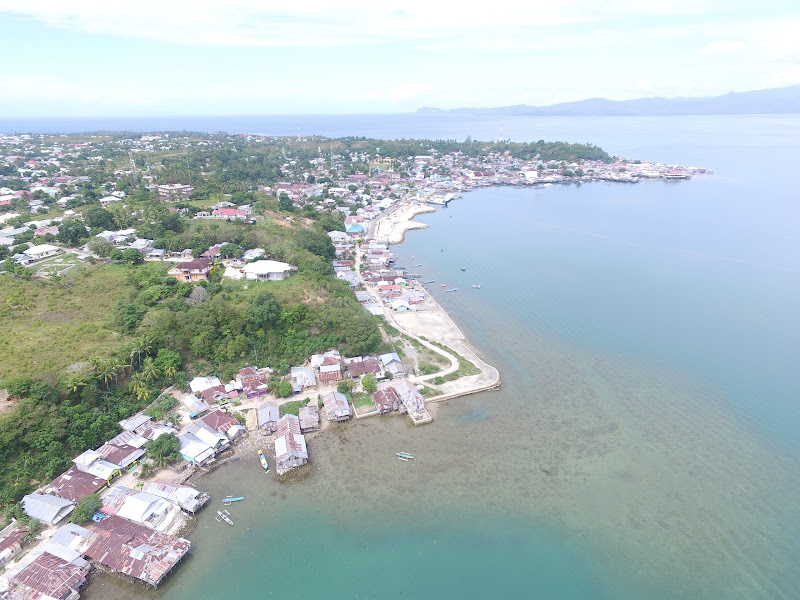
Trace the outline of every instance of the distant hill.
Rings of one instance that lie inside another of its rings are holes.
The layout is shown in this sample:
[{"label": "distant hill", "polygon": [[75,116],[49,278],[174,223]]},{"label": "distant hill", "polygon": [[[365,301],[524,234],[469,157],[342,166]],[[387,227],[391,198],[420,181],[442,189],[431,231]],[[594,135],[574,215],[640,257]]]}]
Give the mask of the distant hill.
[{"label": "distant hill", "polygon": [[791,114],[800,113],[800,85],[738,93],[732,92],[725,95],[713,97],[679,98],[645,98],[621,101],[595,98],[540,107],[524,105],[488,108],[460,108],[448,110],[424,107],[417,110],[417,114],[436,114],[441,113],[479,115],[581,116],[648,116],[671,115],[719,115],[742,114]]}]

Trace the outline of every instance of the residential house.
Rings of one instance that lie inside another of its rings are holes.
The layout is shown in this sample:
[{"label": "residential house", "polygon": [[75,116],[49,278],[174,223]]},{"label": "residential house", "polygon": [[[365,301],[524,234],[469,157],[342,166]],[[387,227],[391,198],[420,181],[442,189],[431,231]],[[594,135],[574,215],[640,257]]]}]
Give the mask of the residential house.
[{"label": "residential house", "polygon": [[45,551],[38,555],[23,568],[8,578],[15,589],[13,597],[49,600],[78,600],[80,590],[86,583],[92,565],[78,555],[70,560]]},{"label": "residential house", "polygon": [[192,464],[203,466],[212,462],[216,454],[216,449],[195,435],[187,432],[179,435],[179,451],[184,460]]},{"label": "residential house", "polygon": [[402,401],[403,405],[407,413],[414,414],[418,414],[425,410],[425,400],[423,395],[414,387],[410,385],[405,381],[403,381],[395,388]]},{"label": "residential house", "polygon": [[167,273],[179,281],[193,282],[198,281],[207,280],[209,275],[214,269],[210,259],[201,257],[190,261],[182,262],[172,269]]},{"label": "residential house", "polygon": [[345,361],[348,373],[351,378],[362,378],[365,374],[370,373],[378,380],[383,379],[385,375],[382,363],[377,358],[371,357],[362,358],[356,357]]},{"label": "residential house", "polygon": [[278,281],[286,279],[290,274],[290,270],[296,270],[296,267],[282,262],[270,260],[259,260],[245,265],[241,270],[244,274],[246,279],[264,282],[265,281]]},{"label": "residential house", "polygon": [[296,467],[304,465],[308,462],[308,452],[304,435],[301,433],[299,417],[288,414],[282,417],[278,424],[275,446],[276,457],[275,464],[277,473],[281,475]]},{"label": "residential house", "polygon": [[48,525],[54,525],[66,517],[74,508],[75,504],[69,500],[55,496],[44,494],[29,494],[23,497],[22,502],[23,510],[28,517],[38,520]]},{"label": "residential house", "polygon": [[245,429],[236,418],[220,410],[216,410],[201,417],[199,421],[208,425],[214,429],[226,435],[229,440],[234,440],[244,433]]},{"label": "residential house", "polygon": [[215,429],[203,421],[198,420],[189,424],[185,429],[186,432],[195,436],[213,448],[217,451],[221,451],[225,449],[230,445],[230,441],[225,434]]},{"label": "residential house", "polygon": [[324,385],[331,385],[335,384],[343,379],[340,360],[339,356],[326,356],[323,359],[319,367],[319,375],[320,383]]},{"label": "residential house", "polygon": [[63,473],[55,479],[44,488],[44,493],[48,494],[52,494],[64,499],[77,503],[86,496],[100,491],[108,485],[108,481],[100,477],[78,470],[75,466],[71,466],[67,471]]},{"label": "residential house", "polygon": [[300,407],[299,412],[299,416],[300,428],[302,433],[317,431],[320,429],[320,420],[318,406],[310,405],[306,406]]},{"label": "residential house", "polygon": [[269,393],[269,379],[274,371],[269,368],[246,367],[239,370],[234,381],[236,387],[246,399],[258,398]]},{"label": "residential house", "polygon": [[143,581],[156,587],[161,581],[188,552],[190,548],[190,542],[185,539],[153,531],[143,526],[116,516],[110,516],[100,521],[91,523],[91,542],[84,554],[89,557],[112,569]]},{"label": "residential house", "polygon": [[115,515],[156,530],[162,531],[170,526],[181,510],[176,505],[162,497],[145,492],[139,492],[123,486],[118,486],[111,489],[102,499],[103,505],[101,509],[104,514]]},{"label": "residential house", "polygon": [[62,250],[58,247],[46,244],[32,246],[22,252],[32,261],[37,261],[47,257],[56,255]]},{"label": "residential house", "polygon": [[403,364],[396,352],[384,354],[378,357],[383,365],[385,372],[391,374],[392,377],[400,377],[405,376],[406,372]]},{"label": "residential house", "polygon": [[185,196],[190,194],[195,190],[191,185],[183,184],[165,184],[163,185],[158,185],[157,188],[158,193],[161,197],[180,196]]},{"label": "residential house", "polygon": [[136,447],[123,443],[115,443],[107,442],[97,449],[102,459],[119,466],[126,470],[137,464],[142,457],[146,454],[146,451],[140,447]]},{"label": "residential house", "polygon": [[394,411],[399,411],[403,405],[401,398],[394,387],[389,387],[376,391],[372,396],[373,401],[374,401],[379,412],[383,414]]},{"label": "residential house", "polygon": [[14,530],[7,532],[2,532],[7,534],[0,538],[0,567],[4,565],[16,555],[21,550],[24,539],[29,532],[28,527],[21,527],[13,528],[17,522],[14,520],[8,528]]},{"label": "residential house", "polygon": [[350,406],[345,395],[337,391],[333,391],[322,395],[323,404],[327,417],[329,421],[345,421],[351,418]]},{"label": "residential house", "polygon": [[216,377],[203,377],[197,376],[189,384],[191,390],[193,394],[197,394],[209,388],[222,385],[221,381]]},{"label": "residential house", "polygon": [[124,470],[121,465],[116,464],[104,459],[98,451],[94,450],[87,450],[73,460],[76,468],[81,471],[109,481]]},{"label": "residential house", "polygon": [[186,407],[190,414],[189,415],[190,418],[195,418],[203,414],[209,410],[209,407],[196,396],[193,393],[185,396],[181,399],[181,403]]},{"label": "residential house", "polygon": [[176,504],[183,510],[189,513],[194,514],[207,503],[210,497],[207,493],[201,492],[191,487],[183,485],[157,481],[151,481],[143,487],[142,491],[168,500]]},{"label": "residential house", "polygon": [[258,427],[265,430],[269,434],[276,432],[279,419],[280,419],[280,412],[277,404],[270,402],[264,402],[257,407],[257,417]]},{"label": "residential house", "polygon": [[299,394],[308,390],[315,390],[317,385],[315,373],[311,368],[303,367],[292,367],[290,373],[292,386],[295,394]]}]

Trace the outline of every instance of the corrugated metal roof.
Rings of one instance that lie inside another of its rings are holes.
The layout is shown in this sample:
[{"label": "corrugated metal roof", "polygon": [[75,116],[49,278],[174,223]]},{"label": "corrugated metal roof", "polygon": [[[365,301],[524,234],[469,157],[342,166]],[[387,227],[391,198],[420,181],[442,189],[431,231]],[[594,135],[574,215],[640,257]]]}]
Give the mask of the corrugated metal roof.
[{"label": "corrugated metal roof", "polygon": [[107,480],[89,473],[83,472],[73,466],[57,478],[46,487],[46,491],[54,493],[59,497],[76,502],[80,501],[83,497],[97,492],[107,485]]},{"label": "corrugated metal roof", "polygon": [[72,501],[55,496],[42,494],[30,494],[23,497],[22,501],[24,510],[27,516],[49,524],[53,524],[59,521],[73,510],[74,506]]},{"label": "corrugated metal roof", "polygon": [[45,551],[12,578],[13,583],[25,586],[38,593],[58,599],[66,599],[72,594],[77,592],[86,581],[86,577],[91,567],[87,562],[81,559],[76,563],[69,562]]}]

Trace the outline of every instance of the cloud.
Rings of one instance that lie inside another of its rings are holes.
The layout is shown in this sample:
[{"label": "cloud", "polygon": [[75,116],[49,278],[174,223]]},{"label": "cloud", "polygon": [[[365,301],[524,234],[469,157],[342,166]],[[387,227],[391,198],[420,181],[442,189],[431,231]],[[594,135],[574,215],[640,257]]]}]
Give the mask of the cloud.
[{"label": "cloud", "polygon": [[747,50],[748,46],[744,41],[738,40],[734,41],[728,40],[718,40],[709,43],[700,50],[700,54],[720,54],[735,53]]},{"label": "cloud", "polygon": [[767,88],[776,87],[781,87],[800,84],[800,68],[792,68],[787,70],[771,74],[764,77],[761,81],[762,85]]}]

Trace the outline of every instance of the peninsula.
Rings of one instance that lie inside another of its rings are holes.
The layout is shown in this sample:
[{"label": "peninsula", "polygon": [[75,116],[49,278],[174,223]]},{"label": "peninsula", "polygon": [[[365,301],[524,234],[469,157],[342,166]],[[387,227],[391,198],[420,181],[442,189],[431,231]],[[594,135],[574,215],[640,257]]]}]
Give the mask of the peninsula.
[{"label": "peninsula", "polygon": [[[500,373],[484,362],[436,300],[416,265],[397,266],[390,245],[402,242],[416,215],[442,208],[479,185],[539,186],[602,181],[630,183],[687,179],[706,170],[612,157],[596,146],[548,142],[526,144],[416,140],[294,139],[247,135],[199,135],[182,133],[62,135],[8,135],[0,137],[0,281],[0,339],[6,349],[0,378],[0,504],[6,527],[0,534],[0,558],[5,566],[0,589],[42,595],[77,593],[95,566],[156,586],[191,549],[183,536],[208,500],[199,477],[237,451],[282,478],[310,469],[312,437],[342,421],[404,414],[416,427],[435,420],[436,402],[499,387]],[[220,523],[236,526],[230,512],[219,510]],[[134,561],[116,561],[143,546]]]}]

